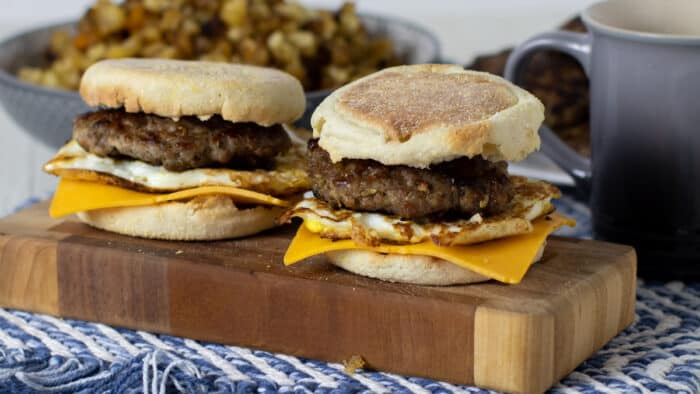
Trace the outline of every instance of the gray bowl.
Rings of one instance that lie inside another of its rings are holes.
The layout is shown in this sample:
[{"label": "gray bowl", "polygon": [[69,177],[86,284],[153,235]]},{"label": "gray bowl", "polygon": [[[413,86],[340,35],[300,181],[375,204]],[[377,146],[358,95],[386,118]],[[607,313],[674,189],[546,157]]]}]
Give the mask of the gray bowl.
[{"label": "gray bowl", "polygon": [[[16,35],[0,43],[0,100],[9,114],[21,127],[38,140],[50,147],[57,148],[64,144],[71,136],[72,121],[75,116],[89,110],[76,92],[39,86],[22,81],[15,77],[16,71],[23,66],[40,66],[51,35],[57,29],[73,29],[74,22],[54,25],[29,31]],[[368,31],[373,35],[389,37],[394,42],[395,51],[406,59],[408,64],[439,62],[440,57],[439,42],[435,36],[421,27],[412,23],[392,18],[368,15],[360,15]],[[309,123],[311,114],[318,104],[329,94],[331,90],[306,92],[307,106],[305,114],[296,124],[301,127],[310,128]]]}]

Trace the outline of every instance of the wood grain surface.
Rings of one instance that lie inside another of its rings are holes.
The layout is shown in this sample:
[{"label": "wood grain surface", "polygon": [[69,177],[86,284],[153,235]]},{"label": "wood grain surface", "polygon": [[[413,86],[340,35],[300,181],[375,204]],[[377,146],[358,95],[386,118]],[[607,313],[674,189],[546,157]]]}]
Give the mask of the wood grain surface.
[{"label": "wood grain surface", "polygon": [[361,354],[371,368],[512,392],[541,392],[563,377],[630,323],[633,319],[636,282],[636,258],[633,248],[601,242],[551,238],[541,262],[532,267],[520,285],[506,285],[494,282],[465,286],[434,287],[386,283],[350,274],[326,263],[322,256],[285,268],[281,258],[295,230],[291,225],[241,240],[209,242],[165,242],[126,237],[93,229],[72,219],[50,220],[44,202],[0,221],[0,306],[8,307],[229,344],[233,344],[336,362]]}]

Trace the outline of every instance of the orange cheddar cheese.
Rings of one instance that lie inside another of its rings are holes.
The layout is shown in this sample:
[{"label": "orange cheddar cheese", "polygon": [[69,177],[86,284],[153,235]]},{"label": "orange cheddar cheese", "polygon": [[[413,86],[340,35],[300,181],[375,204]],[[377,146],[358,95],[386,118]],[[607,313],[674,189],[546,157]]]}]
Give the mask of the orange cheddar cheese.
[{"label": "orange cheddar cheese", "polygon": [[502,282],[512,284],[519,283],[522,279],[548,235],[563,225],[575,226],[574,221],[561,215],[554,213],[540,218],[533,222],[533,231],[527,234],[509,237],[471,245],[445,247],[436,245],[429,241],[416,244],[397,245],[393,244],[383,244],[376,247],[360,245],[351,240],[334,241],[320,237],[302,225],[290,245],[284,257],[284,264],[290,265],[312,256],[330,251],[360,249],[382,253],[425,255],[439,258]]},{"label": "orange cheddar cheese", "polygon": [[151,205],[164,202],[182,200],[204,195],[219,194],[229,196],[235,201],[241,203],[280,206],[288,206],[287,202],[268,195],[251,191],[228,186],[209,186],[187,189],[171,193],[146,193],[100,183],[66,179],[62,178],[54,195],[49,211],[50,217],[57,217],[84,211],[105,208]]}]

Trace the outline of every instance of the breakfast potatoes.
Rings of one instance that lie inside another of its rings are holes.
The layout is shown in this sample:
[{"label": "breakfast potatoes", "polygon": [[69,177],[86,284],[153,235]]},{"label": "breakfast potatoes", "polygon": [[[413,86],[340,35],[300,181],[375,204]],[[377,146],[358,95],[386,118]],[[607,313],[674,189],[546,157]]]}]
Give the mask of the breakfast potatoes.
[{"label": "breakfast potatoes", "polygon": [[298,3],[281,0],[126,0],[119,3],[108,0],[98,0],[79,20],[76,32],[61,30],[54,33],[50,40],[45,67],[22,67],[17,75],[25,81],[50,87],[77,90],[83,72],[91,65],[99,60],[132,57],[160,58],[241,63],[278,68],[291,74],[300,80],[307,91],[335,88],[382,68],[402,63],[394,53],[391,41],[385,38],[372,37],[366,30],[357,14],[353,3],[346,3],[336,12],[308,8]]}]

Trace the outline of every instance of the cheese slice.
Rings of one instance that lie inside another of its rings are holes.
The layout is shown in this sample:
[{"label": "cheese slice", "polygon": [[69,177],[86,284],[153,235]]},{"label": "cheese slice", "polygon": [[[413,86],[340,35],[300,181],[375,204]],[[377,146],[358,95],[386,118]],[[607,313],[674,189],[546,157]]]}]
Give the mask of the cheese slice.
[{"label": "cheese slice", "polygon": [[528,269],[547,236],[558,228],[564,225],[575,226],[575,221],[555,213],[538,219],[533,222],[533,231],[529,233],[471,245],[443,247],[436,245],[429,241],[416,244],[399,245],[385,244],[376,247],[360,245],[351,240],[334,241],[323,238],[309,230],[306,226],[302,225],[290,245],[284,257],[284,265],[290,265],[312,256],[330,251],[358,249],[384,253],[416,255],[425,255],[439,258],[502,282],[512,284],[519,283]]},{"label": "cheese slice", "polygon": [[219,194],[229,196],[236,202],[248,204],[254,204],[280,206],[289,206],[287,202],[268,195],[234,187],[226,186],[212,186],[193,188],[165,194],[140,192],[115,186],[92,182],[73,180],[62,178],[54,195],[49,211],[51,217],[57,217],[84,211],[105,208],[151,205],[159,203],[193,198],[197,196]]}]

